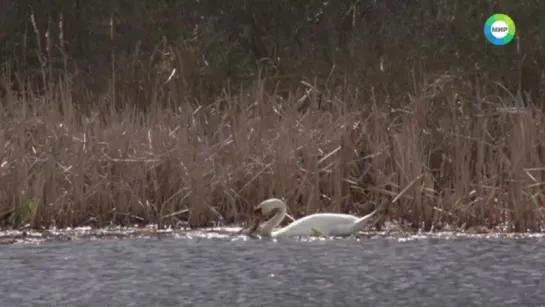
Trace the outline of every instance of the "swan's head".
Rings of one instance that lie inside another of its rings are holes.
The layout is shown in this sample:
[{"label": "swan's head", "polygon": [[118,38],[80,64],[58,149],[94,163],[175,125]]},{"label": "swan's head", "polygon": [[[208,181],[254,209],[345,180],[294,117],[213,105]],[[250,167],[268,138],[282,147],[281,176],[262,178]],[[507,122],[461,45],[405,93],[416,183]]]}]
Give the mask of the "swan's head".
[{"label": "swan's head", "polygon": [[272,198],[264,201],[255,207],[254,212],[257,216],[268,215],[272,213],[276,213],[280,210],[285,209],[285,203],[281,200],[276,198]]}]

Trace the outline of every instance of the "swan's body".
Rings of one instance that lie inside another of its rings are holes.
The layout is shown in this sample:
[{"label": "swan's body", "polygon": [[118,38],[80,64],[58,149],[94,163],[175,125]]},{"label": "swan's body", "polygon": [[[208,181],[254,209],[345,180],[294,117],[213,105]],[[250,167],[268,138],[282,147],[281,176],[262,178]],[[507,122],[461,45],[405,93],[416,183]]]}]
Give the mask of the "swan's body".
[{"label": "swan's body", "polygon": [[255,208],[255,213],[266,215],[274,211],[275,215],[264,223],[261,228],[260,233],[263,236],[270,236],[274,237],[281,236],[311,236],[315,235],[330,236],[348,236],[353,234],[362,229],[376,212],[376,210],[369,214],[361,218],[348,214],[326,213],[318,213],[309,215],[295,221],[283,228],[275,229],[282,221],[287,213],[286,205],[281,199],[272,198],[264,201]]}]

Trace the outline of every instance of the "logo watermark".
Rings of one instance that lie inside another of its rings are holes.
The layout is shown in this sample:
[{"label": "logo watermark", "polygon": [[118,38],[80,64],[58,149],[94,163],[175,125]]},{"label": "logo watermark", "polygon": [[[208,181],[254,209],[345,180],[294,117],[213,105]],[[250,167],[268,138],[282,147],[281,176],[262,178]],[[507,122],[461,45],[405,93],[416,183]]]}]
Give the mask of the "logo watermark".
[{"label": "logo watermark", "polygon": [[515,35],[516,29],[515,25],[512,19],[508,16],[504,14],[494,14],[487,19],[484,26],[484,32],[485,36],[489,42],[495,45],[505,45],[509,43],[513,39]]}]

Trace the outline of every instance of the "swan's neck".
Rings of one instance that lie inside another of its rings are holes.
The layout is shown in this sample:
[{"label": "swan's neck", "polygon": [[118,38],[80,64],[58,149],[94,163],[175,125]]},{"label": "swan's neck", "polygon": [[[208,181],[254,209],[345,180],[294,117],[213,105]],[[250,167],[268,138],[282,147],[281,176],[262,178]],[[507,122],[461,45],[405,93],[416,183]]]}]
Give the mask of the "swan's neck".
[{"label": "swan's neck", "polygon": [[282,221],[286,215],[287,213],[286,207],[284,206],[285,207],[280,207],[275,210],[275,214],[272,218],[267,221],[262,225],[262,229],[261,231],[262,235],[271,236],[273,229],[279,225]]}]

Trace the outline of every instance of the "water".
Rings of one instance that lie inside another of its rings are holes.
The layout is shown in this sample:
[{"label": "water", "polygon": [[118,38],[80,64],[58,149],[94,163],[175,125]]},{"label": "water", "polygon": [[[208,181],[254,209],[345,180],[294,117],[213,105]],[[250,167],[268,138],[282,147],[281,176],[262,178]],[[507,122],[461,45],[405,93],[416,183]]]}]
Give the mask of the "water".
[{"label": "water", "polygon": [[545,239],[425,239],[402,242],[393,239],[345,240],[246,239],[193,237],[189,238],[108,240],[63,242],[38,244],[20,244],[0,246],[0,306],[146,306],[404,306],[542,306],[545,299],[545,280],[541,272],[545,266]]}]

